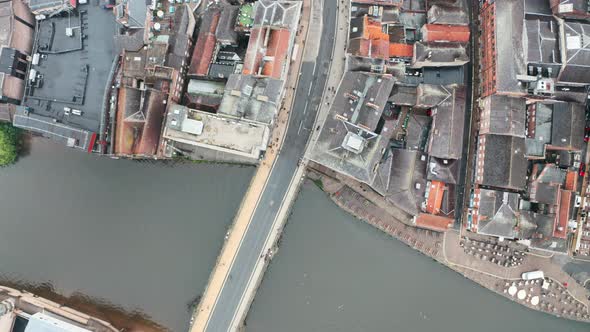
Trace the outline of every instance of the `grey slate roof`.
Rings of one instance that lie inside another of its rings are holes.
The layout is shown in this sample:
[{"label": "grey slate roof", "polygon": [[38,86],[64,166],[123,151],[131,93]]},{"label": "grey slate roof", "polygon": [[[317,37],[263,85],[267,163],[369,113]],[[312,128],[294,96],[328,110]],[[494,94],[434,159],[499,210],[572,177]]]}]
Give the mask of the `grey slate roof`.
[{"label": "grey slate roof", "polygon": [[502,95],[493,95],[481,99],[482,111],[480,123],[481,125],[481,134],[492,133],[490,134],[507,135],[521,137],[525,137],[526,102],[524,98],[518,98]]},{"label": "grey slate roof", "polygon": [[423,200],[426,188],[426,176],[427,156],[421,152],[402,149],[391,149],[385,162],[383,162],[379,168],[375,183],[372,187],[381,194],[391,203],[411,215],[416,215],[420,212],[419,208]]},{"label": "grey slate roof", "polygon": [[526,66],[524,58],[524,50],[522,37],[524,30],[524,0],[496,0],[496,13],[495,26],[497,63],[496,78],[497,91],[504,92],[520,93],[524,92],[524,87],[518,84],[517,75],[526,74]]},{"label": "grey slate roof", "polygon": [[528,62],[543,64],[561,64],[561,59],[559,47],[559,35],[557,22],[555,20],[552,16],[540,16],[526,15],[525,26],[526,33],[524,35],[526,46],[526,58]]},{"label": "grey slate roof", "polygon": [[584,146],[583,137],[584,137],[585,119],[585,110],[583,105],[572,103],[564,103],[562,102],[551,105],[553,106],[551,146],[572,150],[582,150]]},{"label": "grey slate roof", "polygon": [[412,86],[395,83],[390,96],[389,101],[396,105],[408,106],[412,106],[416,105],[417,99],[417,90],[416,86]]},{"label": "grey slate roof", "polygon": [[229,44],[237,44],[237,33],[235,30],[235,25],[238,13],[239,13],[239,6],[224,5],[222,13],[219,20],[215,34],[216,38],[220,43]]},{"label": "grey slate roof", "polygon": [[444,159],[460,159],[462,155],[463,145],[466,98],[466,93],[465,88],[462,84],[461,86],[452,86],[442,87],[448,90],[449,98],[444,100],[436,106],[432,126],[428,151],[431,156]]},{"label": "grey slate roof", "polygon": [[524,156],[525,149],[524,142],[524,138],[510,136],[489,134],[480,136],[480,139],[485,138],[484,169],[481,184],[495,187],[519,190],[524,189],[526,182],[526,176],[528,163]]},{"label": "grey slate roof", "polygon": [[427,145],[428,135],[429,134],[432,122],[432,118],[427,116],[423,115],[410,114],[406,130],[406,148],[410,150],[418,150],[423,151]]},{"label": "grey slate roof", "polygon": [[563,30],[560,47],[565,51],[564,66],[558,77],[560,81],[564,82],[585,83],[590,83],[590,24],[586,23],[571,21],[564,21],[562,26]]},{"label": "grey slate roof", "polygon": [[469,57],[465,46],[458,43],[436,42],[416,42],[414,45],[414,53],[412,61],[412,67],[416,68],[431,67],[457,66],[461,66],[469,62]]},{"label": "grey slate roof", "polygon": [[442,159],[434,157],[429,157],[427,180],[434,180],[443,182],[447,184],[457,184],[459,177],[460,168],[461,164],[460,160],[446,159]]},{"label": "grey slate roof", "polygon": [[149,0],[127,0],[127,5],[129,20],[128,25],[133,28],[144,28],[147,15],[147,8],[151,1]]},{"label": "grey slate roof", "polygon": [[[389,137],[384,138],[375,132],[378,123],[394,83],[393,77],[386,75],[379,75],[361,72],[346,72],[339,85],[334,102],[324,123],[317,142],[312,151],[310,159],[334,170],[368,184],[372,183],[378,165],[389,141]],[[388,128],[389,124],[386,123],[381,134],[387,134],[394,131]],[[352,146],[358,146],[358,150]],[[350,142],[356,143],[351,146]]]},{"label": "grey slate roof", "polygon": [[219,110],[220,113],[240,118],[244,118],[252,121],[270,124],[274,121],[278,111],[278,103],[284,81],[270,78],[259,78],[249,75],[231,74],[228,79],[222,101]]},{"label": "grey slate roof", "polygon": [[533,125],[529,130],[529,136],[533,136],[525,139],[526,153],[527,156],[539,157],[543,157],[545,153],[546,144],[550,143],[551,139],[552,125],[552,116],[553,112],[551,106],[540,102],[527,106],[534,109],[535,118],[531,121]]},{"label": "grey slate roof", "polygon": [[440,4],[433,4],[427,13],[427,19],[429,24],[437,24],[460,25],[465,25],[469,24],[469,18],[466,9],[461,7],[451,6],[442,3]]},{"label": "grey slate roof", "polygon": [[144,46],[144,42],[143,38],[144,34],[144,28],[140,29],[136,29],[130,30],[125,34],[118,34],[114,36],[115,48],[117,53],[121,53],[123,50],[128,51],[136,52],[140,50]]},{"label": "grey slate roof", "polygon": [[479,204],[478,215],[479,213],[478,233],[499,237],[502,237],[511,239],[518,238],[519,233],[516,227],[518,225],[519,217],[518,203],[519,199],[519,194],[500,191],[496,190],[480,189]]}]

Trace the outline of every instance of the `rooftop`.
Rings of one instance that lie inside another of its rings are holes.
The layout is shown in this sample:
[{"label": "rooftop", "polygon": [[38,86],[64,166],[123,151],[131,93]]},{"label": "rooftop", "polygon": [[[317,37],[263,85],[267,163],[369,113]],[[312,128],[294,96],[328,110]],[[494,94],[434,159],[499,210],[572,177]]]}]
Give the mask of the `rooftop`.
[{"label": "rooftop", "polygon": [[492,95],[481,99],[481,105],[482,109],[481,113],[480,130],[481,134],[488,134],[506,135],[520,137],[525,137],[526,102],[524,98],[519,98],[502,95]]},{"label": "rooftop", "polygon": [[469,25],[469,19],[468,14],[465,7],[447,5],[445,2],[440,1],[440,4],[436,3],[431,6],[427,13],[427,19],[429,24],[442,24],[465,25]]},{"label": "rooftop", "polygon": [[458,184],[459,175],[461,163],[460,160],[456,160],[442,159],[434,157],[429,157],[427,180],[434,180],[443,182],[447,184]]},{"label": "rooftop", "polygon": [[439,232],[444,232],[448,230],[454,224],[454,219],[451,218],[424,213],[420,213],[415,219],[414,223],[418,227],[428,229]]},{"label": "rooftop", "polygon": [[266,125],[242,120],[237,120],[233,118],[190,109],[179,105],[171,105],[168,112],[164,134],[164,138],[195,146],[231,153],[257,160],[266,148],[269,137],[269,129]]},{"label": "rooftop", "polygon": [[281,80],[269,78],[258,78],[248,75],[233,74],[229,76],[225,89],[223,99],[219,108],[219,113],[262,123],[269,124],[273,123],[278,111],[278,103],[283,85]]},{"label": "rooftop", "polygon": [[302,3],[301,1],[285,0],[279,0],[275,1],[269,0],[258,0],[254,5],[254,18],[253,27],[263,27],[284,28],[288,30],[294,31],[296,30],[299,19]]},{"label": "rooftop", "polygon": [[380,133],[375,132],[394,82],[392,77],[388,75],[379,75],[360,72],[346,72],[340,83],[336,96],[311,155],[311,160],[366,183],[371,183],[376,173],[376,168],[385,150],[388,140],[388,136],[393,130],[386,123]]},{"label": "rooftop", "polygon": [[[101,124],[105,89],[109,86],[108,80],[115,56],[113,38],[116,26],[113,15],[98,6],[86,6],[84,15],[74,11],[49,18],[39,22],[36,37],[36,46],[32,53],[41,53],[38,64],[32,64],[29,77],[35,81],[28,80],[28,86],[23,105],[27,107],[31,117],[55,120],[63,126],[90,132],[98,132]],[[34,125],[39,124],[38,131],[42,132],[48,129],[38,121],[31,121],[27,124],[35,131]],[[81,110],[81,115],[68,114],[67,108]],[[67,36],[67,28],[73,28],[73,36]],[[14,121],[18,127],[20,122]]]},{"label": "rooftop", "polygon": [[496,190],[478,189],[478,195],[479,205],[477,214],[478,216],[478,233],[505,238],[514,239],[520,237],[517,228],[519,220],[519,194],[506,192]]},{"label": "rooftop", "polygon": [[427,160],[427,156],[420,151],[400,149],[394,148],[388,151],[386,158],[380,165],[375,179],[372,188],[385,197],[387,201],[411,215],[417,215],[420,211],[420,207],[424,199],[427,181],[426,178]]},{"label": "rooftop", "polygon": [[590,83],[590,24],[586,23],[571,21],[563,21],[562,26],[563,30],[562,37],[560,41],[560,45],[562,52],[565,65],[559,75],[558,79],[563,82],[583,83],[587,84]]},{"label": "rooftop", "polygon": [[551,148],[581,151],[584,147],[584,140],[583,142],[585,123],[585,108],[582,104],[560,102],[551,105],[553,109],[551,137]]},{"label": "rooftop", "polygon": [[444,87],[449,92],[449,97],[441,102],[435,107],[428,151],[431,156],[444,159],[460,159],[463,151],[466,96],[466,91],[465,86],[450,86]]},{"label": "rooftop", "polygon": [[412,67],[416,68],[431,67],[461,66],[469,62],[469,57],[465,45],[459,43],[441,42],[416,42],[414,45],[414,52],[412,62]]},{"label": "rooftop", "polygon": [[[526,182],[526,176],[528,165],[524,155],[525,151],[524,142],[525,138],[501,135],[488,134],[486,135],[481,135],[479,147],[481,149],[485,148],[485,152],[483,157],[483,174],[477,176],[478,180],[477,183],[484,185],[502,188],[520,190],[524,189]],[[478,157],[478,162],[481,157]]]}]

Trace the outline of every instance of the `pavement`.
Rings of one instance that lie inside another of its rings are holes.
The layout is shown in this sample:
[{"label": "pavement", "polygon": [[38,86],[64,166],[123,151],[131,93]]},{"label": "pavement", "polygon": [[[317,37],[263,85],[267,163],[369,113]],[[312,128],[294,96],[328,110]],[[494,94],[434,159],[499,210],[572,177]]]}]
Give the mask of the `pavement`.
[{"label": "pavement", "polygon": [[[316,57],[305,56],[300,68],[299,77],[294,91],[287,91],[286,99],[294,92],[293,107],[279,115],[278,126],[287,125],[287,130],[284,137],[272,137],[273,147],[268,152],[252,182],[248,193],[243,202],[230,234],[210,279],[209,284],[197,311],[191,332],[202,331],[236,331],[240,326],[243,318],[242,311],[246,311],[254,295],[251,290],[259,281],[258,271],[265,262],[269,239],[276,231],[276,224],[286,196],[291,188],[291,184],[297,181],[299,165],[311,133],[327,79],[332,53],[338,6],[337,1],[325,0],[323,4],[322,19],[322,32],[317,45],[306,48],[318,52]],[[312,13],[318,13],[321,3],[314,3]],[[312,36],[304,41],[310,43]],[[286,144],[279,144],[283,139]]]}]

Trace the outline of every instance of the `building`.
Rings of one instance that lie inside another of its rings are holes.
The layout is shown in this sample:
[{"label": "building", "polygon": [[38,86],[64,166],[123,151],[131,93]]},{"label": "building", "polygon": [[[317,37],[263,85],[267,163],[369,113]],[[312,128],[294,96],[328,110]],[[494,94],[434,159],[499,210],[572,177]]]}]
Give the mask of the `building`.
[{"label": "building", "polygon": [[317,142],[311,153],[310,159],[329,168],[367,184],[372,184],[383,155],[386,149],[392,129],[386,124],[377,130],[384,109],[394,82],[390,75],[378,75],[360,72],[347,72],[342,79],[339,86],[333,103],[330,108],[329,113],[322,128]]},{"label": "building", "polygon": [[420,69],[428,67],[456,67],[464,65],[470,61],[465,45],[459,43],[439,42],[416,42],[413,46],[413,55],[410,67]]},{"label": "building", "polygon": [[438,103],[432,109],[432,118],[433,118],[428,147],[428,155],[441,159],[461,159],[463,153],[465,113],[466,101],[466,91],[465,86],[450,85],[452,86],[440,86],[448,92],[448,97]]},{"label": "building", "polygon": [[469,17],[467,13],[464,1],[456,1],[459,3],[456,5],[452,5],[447,1],[429,1],[430,7],[427,13],[427,20],[428,24],[458,25],[469,25]]},{"label": "building", "polygon": [[113,9],[113,12],[116,18],[117,22],[129,29],[140,29],[145,27],[146,20],[148,11],[148,2],[145,0],[117,0],[117,2]]},{"label": "building", "polygon": [[481,111],[480,114],[480,134],[484,135],[486,134],[505,135],[519,137],[525,137],[526,107],[526,102],[524,98],[520,98],[501,95],[492,95],[481,99],[480,104]]},{"label": "building", "polygon": [[23,2],[19,1],[9,1],[0,3],[0,103],[6,103],[19,104],[23,98],[25,87],[26,66],[28,65],[28,58],[31,54],[35,21],[30,12]]},{"label": "building", "polygon": [[[50,15],[44,19],[37,21],[34,45],[28,58],[30,62],[25,80],[24,96],[21,102],[22,108],[17,109],[13,122],[15,126],[35,132],[75,148],[89,152],[95,151],[96,143],[102,143],[106,136],[106,121],[110,99],[109,88],[114,77],[118,57],[114,51],[112,35],[116,24],[111,13],[97,6],[88,6],[82,11],[74,10],[68,15]],[[40,4],[30,2],[29,5]]]},{"label": "building", "polygon": [[501,0],[491,1],[485,0],[482,5],[480,12],[482,30],[480,40],[482,46],[481,61],[482,95],[487,96],[497,93],[516,96],[535,95],[547,97],[573,98],[578,87],[590,84],[590,73],[589,68],[590,52],[585,44],[581,42],[589,28],[585,22],[564,20],[554,17],[548,2],[529,0]]},{"label": "building", "polygon": [[590,18],[589,5],[586,0],[550,0],[550,4],[551,8],[553,14],[564,18],[579,19],[586,19]]},{"label": "building", "polygon": [[426,24],[421,28],[422,38],[423,42],[445,42],[468,43],[470,39],[470,31],[468,26],[460,25],[447,25],[438,23],[440,24]]},{"label": "building", "polygon": [[253,164],[257,164],[265,152],[270,136],[270,128],[263,124],[242,119],[238,120],[232,117],[189,109],[183,106],[173,104],[169,107],[163,137],[166,142],[166,151],[170,153],[167,157],[180,154],[195,159],[221,160]]},{"label": "building", "polygon": [[526,177],[528,165],[525,155],[525,142],[524,138],[506,135],[485,134],[487,135],[479,135],[476,168],[475,183],[482,185],[491,187],[515,190],[523,190],[526,183]]},{"label": "building", "polygon": [[45,15],[52,16],[64,11],[71,11],[77,7],[77,0],[26,0],[26,2],[31,11],[35,15]]},{"label": "building", "polygon": [[261,123],[268,125],[273,125],[278,114],[279,104],[282,97],[284,82],[273,78],[256,77],[249,75],[243,75],[233,74],[229,78],[225,87],[223,97],[217,113],[240,119]]},{"label": "building", "polygon": [[280,1],[260,0],[254,4],[254,19],[250,33],[250,37],[247,52],[245,56],[242,73],[246,75],[251,75],[281,79],[285,79],[291,59],[291,53],[302,7],[301,1],[282,0]]}]

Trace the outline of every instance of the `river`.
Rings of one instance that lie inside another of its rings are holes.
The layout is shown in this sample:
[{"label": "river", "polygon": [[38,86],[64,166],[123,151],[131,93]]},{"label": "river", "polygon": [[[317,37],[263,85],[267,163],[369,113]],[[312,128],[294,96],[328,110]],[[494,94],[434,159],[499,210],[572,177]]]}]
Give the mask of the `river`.
[{"label": "river", "polygon": [[16,165],[0,170],[0,283],[17,284],[51,284],[57,292],[67,295],[81,293],[101,303],[143,313],[158,323],[174,331],[187,331],[190,315],[188,304],[202,292],[221,247],[224,235],[233,218],[254,171],[253,167],[201,164],[185,164],[172,167],[154,163],[102,158],[71,150],[43,139],[36,139],[29,154],[21,159]]},{"label": "river", "polygon": [[279,251],[271,263],[247,319],[247,332],[336,332],[402,331],[407,332],[437,331],[442,332],[473,331],[482,332],[513,331],[525,332],[564,331],[590,331],[590,325],[561,319],[528,309],[491,292],[342,211],[322,192],[312,184],[307,183],[294,207],[293,213],[285,229]]},{"label": "river", "polygon": [[[0,170],[0,283],[34,286],[49,285],[63,295],[82,294],[94,303],[141,314],[173,331],[186,331],[190,315],[188,306],[203,290],[222,244],[223,239],[255,169],[235,166],[200,164],[167,165],[101,158],[70,150],[45,140],[35,140],[29,155],[24,157],[14,166]],[[347,214],[334,205],[324,193],[311,184],[306,184],[295,206],[281,243],[281,249],[271,264],[248,317],[248,332],[331,331],[499,331],[588,331],[588,325],[559,319],[526,309],[484,289]]]}]

